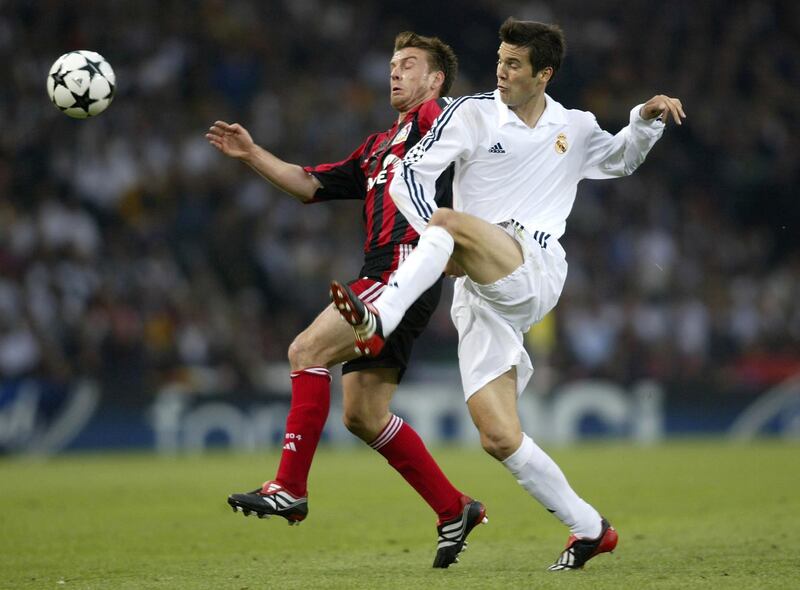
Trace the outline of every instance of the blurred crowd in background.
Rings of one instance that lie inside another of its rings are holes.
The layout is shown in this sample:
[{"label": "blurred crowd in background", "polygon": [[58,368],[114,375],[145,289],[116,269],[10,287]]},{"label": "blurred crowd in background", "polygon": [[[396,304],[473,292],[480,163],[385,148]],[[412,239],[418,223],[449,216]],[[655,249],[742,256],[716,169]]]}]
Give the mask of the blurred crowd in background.
[{"label": "blurred crowd in background", "polygon": [[[329,279],[356,277],[362,260],[361,202],[301,205],[207,144],[204,131],[216,119],[241,122],[259,143],[290,162],[309,164],[342,160],[369,133],[388,128],[395,119],[388,102],[388,65],[395,33],[409,29],[442,37],[460,56],[460,74],[453,96],[493,89],[498,27],[507,16],[560,23],[567,35],[568,56],[548,92],[568,107],[594,111],[602,127],[614,133],[626,124],[630,108],[661,92],[682,98],[688,117],[681,129],[671,125],[636,175],[619,181],[583,182],[563,240],[570,267],[565,293],[556,310],[529,337],[535,364],[553,383],[586,376],[610,377],[625,384],[649,376],[680,387],[763,388],[800,370],[800,140],[796,112],[800,96],[800,4],[792,1],[735,2],[678,0],[666,6],[622,1],[499,2],[487,0],[381,2],[314,0],[82,1],[0,1],[0,59],[8,65],[0,100],[0,379],[32,376],[62,382],[88,376],[122,399],[152,395],[161,385],[210,375],[220,389],[256,390],[263,385],[265,363],[284,360],[290,340],[326,305]],[[117,94],[108,111],[95,120],[73,121],[58,112],[46,98],[45,77],[51,63],[63,52],[87,48],[102,53],[117,71]],[[447,298],[415,352],[415,360],[455,361],[457,336],[449,321]]]}]

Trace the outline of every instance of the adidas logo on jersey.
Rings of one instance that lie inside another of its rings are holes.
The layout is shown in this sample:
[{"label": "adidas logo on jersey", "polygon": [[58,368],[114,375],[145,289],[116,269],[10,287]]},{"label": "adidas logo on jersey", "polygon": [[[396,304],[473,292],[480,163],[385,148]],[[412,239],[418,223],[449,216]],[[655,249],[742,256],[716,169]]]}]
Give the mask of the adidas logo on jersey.
[{"label": "adidas logo on jersey", "polygon": [[488,149],[489,153],[502,154],[506,153],[506,152],[500,142],[499,141]]},{"label": "adidas logo on jersey", "polygon": [[284,450],[296,451],[297,450],[295,444],[296,443],[289,441],[291,442],[286,443],[283,447]]}]

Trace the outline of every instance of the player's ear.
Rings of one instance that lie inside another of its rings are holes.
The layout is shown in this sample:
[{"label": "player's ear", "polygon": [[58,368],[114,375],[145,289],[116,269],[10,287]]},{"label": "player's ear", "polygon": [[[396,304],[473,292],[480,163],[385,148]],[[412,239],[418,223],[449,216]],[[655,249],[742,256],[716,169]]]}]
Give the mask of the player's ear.
[{"label": "player's ear", "polygon": [[552,67],[548,66],[537,72],[536,76],[540,82],[547,83],[552,77],[554,72]]},{"label": "player's ear", "polygon": [[433,86],[437,91],[443,86],[445,77],[444,72],[440,71],[433,72]]}]

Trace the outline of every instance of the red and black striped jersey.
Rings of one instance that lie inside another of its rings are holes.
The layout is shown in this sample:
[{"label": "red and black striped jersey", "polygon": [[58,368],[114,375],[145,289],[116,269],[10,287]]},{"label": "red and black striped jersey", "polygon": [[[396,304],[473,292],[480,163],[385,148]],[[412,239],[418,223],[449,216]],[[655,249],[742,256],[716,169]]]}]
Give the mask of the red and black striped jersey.
[{"label": "red and black striped jersey", "polygon": [[[428,131],[448,101],[440,98],[427,101],[405,115],[403,119],[384,132],[371,135],[347,158],[339,162],[305,167],[306,171],[314,175],[323,186],[316,191],[312,202],[345,199],[364,199],[363,218],[366,234],[364,246],[365,258],[365,268],[384,271],[394,271],[420,237],[397,209],[387,191],[394,172],[394,164],[401,162],[407,151],[417,143]],[[441,175],[436,184],[436,202],[441,206],[452,207],[452,166]]]}]

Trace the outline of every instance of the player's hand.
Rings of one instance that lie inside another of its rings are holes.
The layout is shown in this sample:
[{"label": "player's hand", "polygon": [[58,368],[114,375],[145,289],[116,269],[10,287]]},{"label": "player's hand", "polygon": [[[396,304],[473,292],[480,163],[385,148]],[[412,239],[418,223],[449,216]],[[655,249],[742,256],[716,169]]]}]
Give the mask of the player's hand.
[{"label": "player's hand", "polygon": [[670,114],[677,125],[682,125],[682,119],[686,117],[680,99],[676,98],[672,98],[664,95],[657,95],[652,98],[643,105],[640,110],[640,116],[646,120],[651,120],[658,117],[666,123]]},{"label": "player's hand", "polygon": [[247,157],[253,150],[255,145],[249,133],[245,128],[238,124],[229,124],[223,121],[215,121],[215,123],[210,127],[206,137],[212,145],[226,155],[234,158],[243,159]]}]

